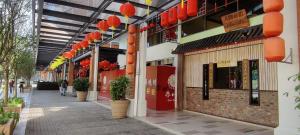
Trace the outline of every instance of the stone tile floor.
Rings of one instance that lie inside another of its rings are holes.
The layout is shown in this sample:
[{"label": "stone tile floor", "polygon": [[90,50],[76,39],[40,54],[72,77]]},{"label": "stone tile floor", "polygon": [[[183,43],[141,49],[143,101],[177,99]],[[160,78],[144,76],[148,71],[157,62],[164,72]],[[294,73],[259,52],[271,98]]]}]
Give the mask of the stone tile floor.
[{"label": "stone tile floor", "polygon": [[142,117],[138,118],[138,119],[162,128],[173,133],[184,135],[273,135],[273,129],[268,127],[258,126],[253,124],[243,123],[233,121],[225,119],[213,117],[185,111],[183,112],[165,112],[149,110],[147,112],[147,117]]},{"label": "stone tile floor", "polygon": [[27,119],[26,131],[25,134],[28,135],[166,135],[171,134],[165,131],[137,120],[130,118],[125,119],[117,120],[112,119],[110,110],[100,106],[92,102],[77,102],[76,98],[68,96],[64,97],[59,95],[58,91],[38,91],[34,90],[31,96],[31,100],[30,107],[26,115]]}]

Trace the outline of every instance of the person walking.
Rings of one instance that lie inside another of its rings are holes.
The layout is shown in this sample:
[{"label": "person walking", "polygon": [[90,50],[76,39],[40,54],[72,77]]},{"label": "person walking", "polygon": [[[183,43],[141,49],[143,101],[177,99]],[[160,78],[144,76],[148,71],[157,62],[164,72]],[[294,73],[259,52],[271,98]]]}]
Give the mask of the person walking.
[{"label": "person walking", "polygon": [[66,94],[68,83],[66,80],[63,80],[62,85],[62,91],[61,95],[64,96],[66,96]]},{"label": "person walking", "polygon": [[20,87],[20,92],[23,93],[24,91],[24,89],[23,82],[20,82],[19,89]]},{"label": "person walking", "polygon": [[9,83],[9,90],[10,96],[13,92],[14,86],[14,80],[11,80]]}]

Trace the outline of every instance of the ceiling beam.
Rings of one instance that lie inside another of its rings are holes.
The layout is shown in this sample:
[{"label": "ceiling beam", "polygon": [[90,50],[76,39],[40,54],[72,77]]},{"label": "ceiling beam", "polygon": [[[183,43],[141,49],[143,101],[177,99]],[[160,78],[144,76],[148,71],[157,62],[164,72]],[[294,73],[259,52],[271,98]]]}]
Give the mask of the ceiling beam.
[{"label": "ceiling beam", "polygon": [[[83,26],[79,24],[69,23],[58,21],[50,20],[42,19],[42,22],[47,23],[55,24],[68,26],[77,27],[79,28]],[[93,26],[89,26],[88,29],[97,30],[98,30],[98,28]],[[115,30],[114,31],[120,32],[122,30],[117,30],[119,29]],[[112,32],[113,30],[109,29],[108,32]]]},{"label": "ceiling beam", "polygon": [[[54,35],[67,36],[73,37],[75,35],[60,33],[55,32],[41,31],[41,34],[47,34]],[[107,34],[103,34],[104,37],[110,37],[113,35]],[[79,36],[77,37],[83,39],[86,37],[84,36]],[[87,34],[90,32],[85,32],[82,34]]]},{"label": "ceiling beam", "polygon": [[67,29],[63,28],[59,28],[55,27],[47,26],[42,25],[41,28],[44,29],[48,29],[61,31],[70,32],[76,33],[77,31],[78,30]]},{"label": "ceiling beam", "polygon": [[[73,14],[57,11],[47,9],[43,9],[43,15],[46,15],[60,18],[65,19],[66,19],[82,22],[89,23],[91,22],[90,18],[91,17],[84,16]],[[119,28],[123,29],[124,27],[125,29],[125,23],[121,23]],[[97,19],[97,20],[92,22],[94,24],[95,24],[102,20],[103,19]]]},{"label": "ceiling beam", "polygon": [[[47,38],[54,39],[67,40],[72,39],[70,38],[60,37],[50,36],[40,35],[42,39],[43,38]],[[82,39],[78,39],[75,41],[80,41],[84,39]]]},{"label": "ceiling beam", "polygon": [[[97,11],[97,8],[89,6],[78,4],[65,1],[51,0],[44,0],[45,2],[54,4],[67,6],[71,7],[76,8],[87,10],[94,11],[94,12]],[[124,16],[121,13],[109,10],[104,10],[103,13],[107,14],[111,14],[119,16]],[[138,16],[134,16],[131,18],[138,19],[143,19],[143,17]]]},{"label": "ceiling beam", "polygon": [[57,44],[66,44],[68,42],[54,40],[48,39],[43,39],[39,41],[41,42],[45,42]]},{"label": "ceiling beam", "polygon": [[[148,6],[143,4],[131,1],[130,2],[130,3],[137,7],[145,9],[148,9]],[[125,3],[128,1],[124,0],[115,0],[112,2],[121,3]],[[149,9],[152,10],[158,10],[158,8],[151,6],[149,6]]]}]

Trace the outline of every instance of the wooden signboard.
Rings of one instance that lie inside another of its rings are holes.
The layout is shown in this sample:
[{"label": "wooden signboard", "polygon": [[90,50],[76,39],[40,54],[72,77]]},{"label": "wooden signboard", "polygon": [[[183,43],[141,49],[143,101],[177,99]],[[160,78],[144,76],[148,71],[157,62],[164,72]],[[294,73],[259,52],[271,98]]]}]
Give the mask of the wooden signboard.
[{"label": "wooden signboard", "polygon": [[232,13],[221,17],[221,19],[225,29],[225,32],[228,32],[233,31],[239,29],[246,28],[250,26],[249,19],[248,21],[246,10],[244,9],[242,10],[241,10],[237,12]]},{"label": "wooden signboard", "polygon": [[250,89],[250,69],[249,60],[245,59],[243,61],[242,68],[242,72],[243,78],[242,76],[243,80],[243,89],[247,90]]}]

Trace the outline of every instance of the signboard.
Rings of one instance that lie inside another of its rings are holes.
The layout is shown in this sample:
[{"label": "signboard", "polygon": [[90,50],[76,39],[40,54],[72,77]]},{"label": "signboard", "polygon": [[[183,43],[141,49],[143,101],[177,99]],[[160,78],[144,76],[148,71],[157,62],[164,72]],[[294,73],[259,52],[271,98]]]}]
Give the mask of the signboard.
[{"label": "signboard", "polygon": [[244,9],[242,10],[241,10],[237,12],[232,13],[221,17],[222,22],[224,26],[225,32],[228,32],[233,31],[239,29],[246,28],[250,26],[249,19],[248,21],[246,10]]},{"label": "signboard", "polygon": [[236,61],[226,60],[220,60],[222,61],[218,61],[217,66],[218,68],[227,67],[233,67],[237,66],[237,62]]}]

